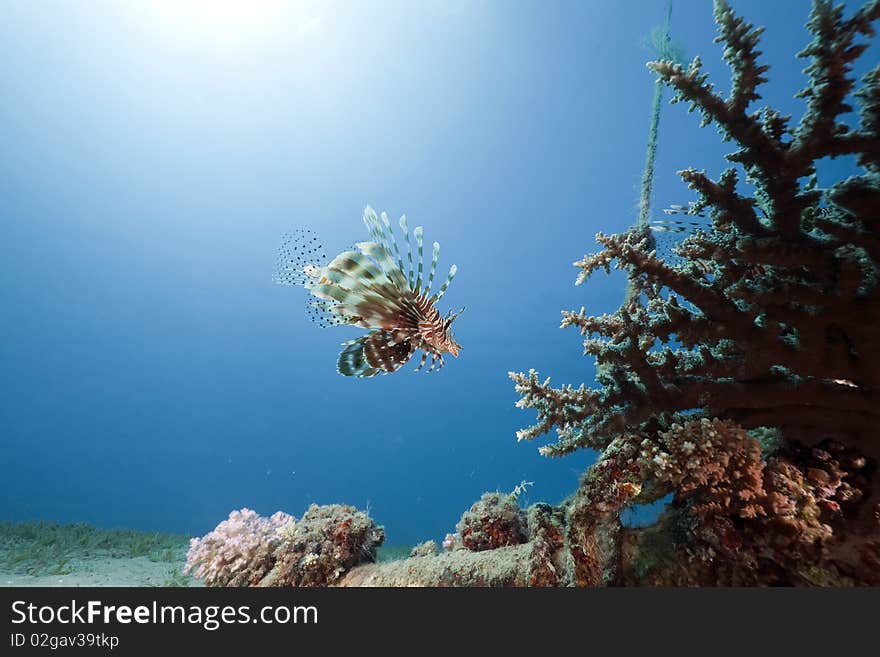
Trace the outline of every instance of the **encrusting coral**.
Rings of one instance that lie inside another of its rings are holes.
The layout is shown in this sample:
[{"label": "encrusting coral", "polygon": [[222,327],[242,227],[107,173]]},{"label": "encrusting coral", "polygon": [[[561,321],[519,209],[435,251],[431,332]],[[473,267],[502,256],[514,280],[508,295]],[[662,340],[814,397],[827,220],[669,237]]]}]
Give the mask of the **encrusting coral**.
[{"label": "encrusting coral", "polygon": [[513,496],[495,492],[485,494],[464,513],[456,527],[462,545],[467,549],[475,552],[524,543],[527,541],[527,532],[526,517]]},{"label": "encrusting coral", "polygon": [[385,540],[384,528],[377,526],[367,514],[347,505],[328,505],[320,506],[313,504],[285,536],[283,542],[276,551],[276,562],[273,568],[261,582],[260,586],[324,586],[335,583],[348,570],[359,564],[375,561],[376,550]]},{"label": "encrusting coral", "polygon": [[753,518],[766,515],[761,503],[766,494],[763,487],[763,475],[764,463],[759,442],[736,424],[729,421],[703,419],[673,425],[669,431],[659,433],[656,441],[644,440],[641,456],[642,470],[652,475],[657,484],[668,485],[682,498],[693,497],[697,500],[692,507],[693,512],[701,516],[722,514],[746,518]]}]

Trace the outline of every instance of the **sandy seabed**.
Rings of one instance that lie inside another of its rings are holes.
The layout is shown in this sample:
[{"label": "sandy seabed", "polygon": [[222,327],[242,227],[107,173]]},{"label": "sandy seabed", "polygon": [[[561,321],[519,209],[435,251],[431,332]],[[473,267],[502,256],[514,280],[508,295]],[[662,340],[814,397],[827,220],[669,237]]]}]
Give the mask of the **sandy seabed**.
[{"label": "sandy seabed", "polygon": [[120,586],[124,587],[199,586],[199,581],[183,574],[189,540],[186,536],[160,532],[147,532],[123,528],[105,529],[82,523],[63,524],[52,521],[0,522],[0,587],[49,587]]},{"label": "sandy seabed", "polygon": [[[154,587],[169,585],[176,567],[179,572],[183,567],[183,562],[176,566],[165,562],[155,562],[146,557],[98,557],[71,561],[68,565],[69,573],[54,575],[37,575],[19,574],[0,569],[0,587],[70,587],[93,586]],[[201,582],[192,578],[186,578],[186,586],[201,586]]]}]

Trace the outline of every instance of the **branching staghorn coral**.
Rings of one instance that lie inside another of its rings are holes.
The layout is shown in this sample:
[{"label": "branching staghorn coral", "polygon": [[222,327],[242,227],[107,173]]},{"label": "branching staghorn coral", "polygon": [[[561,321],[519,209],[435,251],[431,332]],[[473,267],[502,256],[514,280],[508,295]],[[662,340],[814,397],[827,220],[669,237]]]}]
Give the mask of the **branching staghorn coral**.
[{"label": "branching staghorn coral", "polygon": [[[585,353],[596,357],[600,388],[552,387],[535,373],[512,373],[522,407],[537,409],[538,423],[518,433],[519,439],[532,439],[556,427],[559,440],[541,450],[546,455],[561,455],[583,447],[602,449],[623,432],[653,434],[672,425],[678,413],[698,409],[706,416],[736,420],[747,428],[775,426],[789,439],[814,439],[830,435],[877,452],[876,427],[880,426],[880,318],[880,66],[867,73],[857,94],[860,108],[858,127],[851,128],[841,121],[854,85],[850,69],[866,46],[858,38],[873,35],[873,23],[880,18],[880,1],[871,0],[847,20],[829,1],[815,0],[808,26],[815,39],[800,55],[809,59],[805,115],[797,126],[774,110],[749,111],[768,68],[759,63],[758,39],[761,32],[733,14],[725,0],[717,0],[714,7],[725,58],[733,73],[731,94],[722,97],[708,82],[697,57],[688,68],[665,60],[648,64],[677,93],[672,102],[685,101],[703,114],[703,124],[717,123],[723,138],[739,145],[727,158],[742,169],[755,192],[751,197],[741,190],[736,165],[714,180],[694,168],[681,172],[682,179],[700,195],[691,211],[710,210],[712,229],[691,234],[677,249],[682,263],[667,263],[650,250],[649,231],[638,227],[620,235],[597,235],[603,250],[576,263],[581,284],[598,269],[624,268],[641,295],[612,314],[594,317],[581,312],[564,312],[562,326],[576,326],[585,337]],[[815,183],[817,159],[854,154],[863,172],[822,190]]]},{"label": "branching staghorn coral", "polygon": [[[719,95],[702,72],[699,57],[688,68],[666,60],[648,65],[676,93],[673,102],[686,101],[738,148],[727,157],[734,164],[716,180],[692,168],[679,174],[699,196],[689,213],[710,212],[711,228],[695,231],[675,249],[676,262],[658,258],[650,230],[641,222],[622,235],[596,235],[603,250],[577,262],[579,285],[599,270],[622,269],[629,277],[627,300],[615,313],[599,316],[564,311],[562,327],[574,326],[585,336],[584,352],[596,359],[598,387],[554,387],[535,372],[511,374],[521,398],[517,406],[537,410],[537,423],[517,433],[519,439],[532,440],[555,428],[558,439],[540,451],[553,457],[585,447],[601,453],[567,506],[569,570],[574,584],[645,583],[632,575],[632,542],[638,531],[623,531],[618,514],[625,505],[674,493],[672,509],[653,531],[678,536],[675,552],[658,584],[769,583],[880,583],[880,495],[871,482],[880,454],[880,167],[880,65],[867,73],[858,92],[851,71],[880,15],[880,0],[870,0],[849,19],[827,0],[815,0],[808,27],[815,38],[800,55],[809,59],[805,115],[797,125],[774,109],[750,110],[768,70],[757,49],[761,31],[735,15],[724,0],[715,0],[715,17],[732,77],[731,93]],[[853,155],[862,171],[829,187],[818,187],[816,164],[821,158]],[[851,94],[859,103],[858,126],[843,123]],[[768,456],[754,437],[759,433],[777,438]],[[740,183],[741,174],[755,192],[748,194]]]}]

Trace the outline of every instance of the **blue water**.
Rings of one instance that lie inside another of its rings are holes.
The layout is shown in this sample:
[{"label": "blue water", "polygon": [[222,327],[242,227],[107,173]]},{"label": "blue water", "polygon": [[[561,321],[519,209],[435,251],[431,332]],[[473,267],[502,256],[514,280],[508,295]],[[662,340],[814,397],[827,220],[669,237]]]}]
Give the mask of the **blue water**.
[{"label": "blue water", "polygon": [[[599,276],[577,288],[572,261],[595,249],[594,234],[620,231],[634,221],[653,87],[643,39],[664,17],[664,2],[643,0],[578,2],[271,2],[243,16],[223,15],[248,3],[194,3],[6,2],[0,31],[2,259],[0,263],[0,478],[1,520],[48,519],[202,534],[240,506],[299,515],[309,503],[344,502],[368,508],[395,544],[442,537],[483,490],[511,490],[523,479],[535,482],[525,500],[556,502],[574,489],[592,454],[547,461],[513,435],[533,417],[519,409],[507,371],[535,368],[562,384],[593,381],[577,332],[558,330],[560,309],[613,310],[621,299],[623,279]],[[438,374],[402,372],[366,380],[344,378],[334,371],[340,342],[361,334],[352,328],[320,329],[305,318],[305,291],[271,284],[275,256],[282,234],[300,225],[317,230],[331,254],[368,238],[360,217],[366,204],[425,227],[425,240],[441,242],[441,272],[455,262],[459,272],[440,309],[468,307],[455,329],[464,351]],[[805,44],[808,1],[734,0],[735,9],[768,30],[762,48],[772,68],[764,100],[800,117],[803,61],[792,57]],[[690,165],[720,173],[729,147],[680,105],[663,109],[654,200],[656,210],[694,198],[674,173]],[[709,1],[675,0],[671,29],[690,57],[699,53],[715,85],[727,90],[729,75],[721,60]],[[838,176],[851,162],[829,164]]]}]

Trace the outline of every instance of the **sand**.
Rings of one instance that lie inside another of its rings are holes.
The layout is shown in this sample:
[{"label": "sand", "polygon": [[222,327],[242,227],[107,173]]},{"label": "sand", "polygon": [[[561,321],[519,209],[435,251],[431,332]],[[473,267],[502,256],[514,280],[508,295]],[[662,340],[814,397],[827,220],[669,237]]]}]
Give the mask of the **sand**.
[{"label": "sand", "polygon": [[189,540],[186,536],[157,532],[145,532],[122,528],[104,529],[85,524],[65,524],[48,521],[33,521],[16,523],[0,522],[0,587],[64,587],[97,586],[147,587],[166,586],[199,586],[199,581],[182,574]]},{"label": "sand", "polygon": [[183,562],[176,566],[167,562],[155,562],[146,557],[127,557],[122,558],[106,557],[75,559],[68,564],[69,573],[61,575],[40,575],[16,574],[0,568],[0,587],[70,587],[93,586],[151,587],[172,585],[201,586],[200,582],[192,578],[173,578],[173,571],[182,569]]}]

